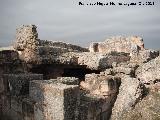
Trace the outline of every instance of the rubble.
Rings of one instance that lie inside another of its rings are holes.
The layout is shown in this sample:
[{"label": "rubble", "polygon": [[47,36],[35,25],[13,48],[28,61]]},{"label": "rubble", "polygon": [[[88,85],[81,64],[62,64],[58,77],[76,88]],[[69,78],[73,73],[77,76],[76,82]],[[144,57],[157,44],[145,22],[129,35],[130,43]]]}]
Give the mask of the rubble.
[{"label": "rubble", "polygon": [[149,93],[143,100],[136,104],[136,105],[134,109],[126,111],[121,117],[122,118],[117,120],[159,120],[160,118],[159,111],[160,113],[160,94],[156,92],[149,92]]},{"label": "rubble", "polygon": [[[160,89],[160,82],[159,63],[160,59],[158,51],[144,48],[143,38],[137,36],[123,37],[121,36],[108,38],[103,42],[91,43],[89,49],[63,42],[55,41],[42,40],[38,38],[38,33],[35,25],[24,25],[17,29],[15,42],[13,48],[4,48],[0,50],[0,119],[15,120],[107,120],[111,119],[113,120],[152,119],[159,118],[159,111],[157,103],[159,103],[158,96]],[[151,113],[155,112],[155,116]]]}]

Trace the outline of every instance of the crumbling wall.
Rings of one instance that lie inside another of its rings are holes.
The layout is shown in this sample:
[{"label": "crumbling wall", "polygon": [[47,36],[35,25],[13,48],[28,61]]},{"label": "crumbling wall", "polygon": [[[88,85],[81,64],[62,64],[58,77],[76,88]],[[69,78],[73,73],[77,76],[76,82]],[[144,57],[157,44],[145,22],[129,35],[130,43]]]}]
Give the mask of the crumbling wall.
[{"label": "crumbling wall", "polygon": [[36,28],[38,28],[34,25],[24,25],[22,26],[18,28],[17,27],[16,34],[16,41],[14,45],[14,48],[17,50],[22,51],[26,49],[26,48],[31,49],[36,49],[39,44],[38,35]]},{"label": "crumbling wall", "polygon": [[103,42],[91,43],[89,47],[90,52],[96,52],[105,54],[116,53],[129,53],[131,57],[131,62],[137,62],[135,63],[140,64],[146,62],[147,62],[152,59],[157,58],[155,57],[159,56],[159,52],[155,50],[145,49],[144,46],[143,40],[142,38],[137,36],[133,36],[127,37],[118,36],[116,37],[112,37],[107,39]]},{"label": "crumbling wall", "polygon": [[117,36],[119,37],[112,37],[107,39],[103,42],[93,43],[91,43],[89,48],[90,52],[100,52],[109,53],[113,51],[119,52],[132,53],[133,50],[137,51],[142,50],[144,50],[144,46],[143,39],[140,37],[135,36],[127,37]]},{"label": "crumbling wall", "polygon": [[88,52],[90,51],[86,48],[80,47],[81,46],[74,45],[67,43],[54,41],[42,40],[40,40],[40,46],[53,47],[64,48],[68,50],[68,52]]},{"label": "crumbling wall", "polygon": [[16,73],[23,73],[27,70],[26,69],[25,63],[21,62],[18,56],[18,53],[16,51],[12,50],[3,50],[1,51],[0,52],[0,116],[1,116],[5,113],[7,113],[10,109],[10,104],[11,100],[10,95],[9,85],[7,80],[4,80],[3,75],[3,74]]},{"label": "crumbling wall", "polygon": [[[26,113],[25,116],[23,111],[27,109],[22,108],[25,107],[22,105],[26,104],[26,100],[25,102],[24,99],[27,99],[29,94],[29,81],[36,80],[34,79],[41,80],[43,79],[43,75],[33,74],[4,74],[2,79],[1,79],[3,87],[1,89],[2,93],[0,97],[1,107],[1,114],[6,118],[12,119],[15,120],[19,119],[23,120],[23,118],[28,117]],[[33,113],[32,113],[32,116],[29,117],[32,117],[35,114]],[[31,98],[30,101],[32,101]]]},{"label": "crumbling wall", "polygon": [[25,63],[20,60],[19,57],[18,52],[13,50],[3,50],[1,51],[0,52],[0,67],[1,75],[5,73],[13,73],[22,72],[26,71]]},{"label": "crumbling wall", "polygon": [[61,60],[66,59],[65,61],[67,61],[67,59],[65,58],[64,57],[60,58],[58,57],[64,53],[69,52],[86,52],[90,51],[86,48],[83,48],[79,46],[74,45],[61,42],[55,42],[42,40],[38,39],[38,34],[36,28],[38,28],[34,25],[24,25],[17,29],[16,34],[16,41],[14,45],[14,49],[18,51],[20,58],[27,63],[37,64],[48,63],[46,62],[51,63],[60,61],[64,62]]},{"label": "crumbling wall", "polygon": [[0,115],[5,115],[14,120],[66,120],[108,120],[113,111],[112,119],[121,119],[121,115],[127,110],[131,110],[144,95],[144,87],[148,85],[157,86],[153,89],[157,90],[159,87],[159,71],[158,67],[159,59],[159,52],[145,49],[142,37],[133,36],[129,37],[112,37],[103,42],[93,43],[89,47],[90,52],[85,48],[78,46],[61,42],[55,42],[42,40],[38,39],[38,34],[35,25],[26,25],[17,29],[16,37],[16,41],[14,45],[14,50],[6,50],[0,51]]}]

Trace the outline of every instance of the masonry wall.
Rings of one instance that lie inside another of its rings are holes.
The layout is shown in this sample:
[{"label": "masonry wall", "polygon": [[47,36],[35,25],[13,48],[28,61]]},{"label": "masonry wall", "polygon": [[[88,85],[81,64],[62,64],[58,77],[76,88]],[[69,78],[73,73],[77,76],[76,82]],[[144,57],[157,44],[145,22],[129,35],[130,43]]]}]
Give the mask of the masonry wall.
[{"label": "masonry wall", "polygon": [[[26,109],[29,111],[24,105],[28,104],[26,100],[27,98],[29,101],[33,101],[32,100],[28,98],[29,94],[29,81],[36,80],[34,79],[41,80],[43,79],[43,75],[33,74],[4,74],[1,80],[3,82],[1,90],[3,89],[3,93],[1,95],[1,114],[6,118],[7,118],[15,120],[28,120],[24,118],[26,117],[32,116],[31,117],[34,115],[31,116],[30,113],[29,116],[28,115],[28,114],[25,114]],[[33,120],[31,118],[29,119]],[[33,114],[35,113],[31,113]]]}]

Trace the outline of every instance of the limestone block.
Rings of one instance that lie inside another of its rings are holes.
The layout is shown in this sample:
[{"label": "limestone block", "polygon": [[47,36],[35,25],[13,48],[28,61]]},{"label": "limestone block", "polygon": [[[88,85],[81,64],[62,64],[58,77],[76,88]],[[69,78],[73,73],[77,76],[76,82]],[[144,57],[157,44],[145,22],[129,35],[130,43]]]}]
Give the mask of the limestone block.
[{"label": "limestone block", "polygon": [[9,93],[8,82],[8,81],[4,79],[3,78],[1,75],[0,80],[0,93],[2,94],[3,93],[7,94],[8,91]]},{"label": "limestone block", "polygon": [[121,116],[127,111],[132,109],[136,104],[137,102],[141,100],[144,89],[143,88],[143,84],[136,78],[132,78],[129,76],[124,76],[121,80],[121,85],[119,89],[119,93],[117,97],[117,99],[112,110],[112,120],[119,120],[119,119],[121,120]]},{"label": "limestone block", "polygon": [[96,70],[100,69],[104,69],[110,67],[108,64],[107,59],[108,61],[108,56],[101,54],[97,53],[93,53],[85,52],[86,53],[82,53],[78,55],[78,64],[81,65],[87,65],[87,68]]},{"label": "limestone block", "polygon": [[68,85],[60,83],[58,83],[54,80],[46,80],[42,81],[31,81],[30,84],[30,96],[37,104],[35,107],[35,114],[39,114],[40,115],[36,116],[36,120],[38,119],[57,120],[71,120],[76,118],[76,114],[78,101],[79,95],[79,87],[76,85]]}]

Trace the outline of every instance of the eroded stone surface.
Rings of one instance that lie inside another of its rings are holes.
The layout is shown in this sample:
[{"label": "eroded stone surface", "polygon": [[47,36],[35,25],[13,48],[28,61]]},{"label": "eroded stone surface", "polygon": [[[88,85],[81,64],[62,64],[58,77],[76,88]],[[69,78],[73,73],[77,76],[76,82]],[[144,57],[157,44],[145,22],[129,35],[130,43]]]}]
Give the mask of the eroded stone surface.
[{"label": "eroded stone surface", "polygon": [[[60,83],[58,83],[53,80],[45,80],[43,81],[32,81],[30,85],[30,97],[37,102],[37,104],[35,108],[35,114],[41,114],[39,115],[35,115],[39,118],[40,116],[44,119],[49,120],[47,119],[61,120],[65,119],[66,120],[76,119],[76,109],[78,104],[79,92],[79,87],[76,85],[68,85]],[[38,120],[37,118],[36,120]]]},{"label": "eroded stone surface", "polygon": [[121,54],[123,55],[121,55],[117,53],[115,54],[110,54],[94,53],[90,52],[92,53],[87,52],[89,53],[82,53],[78,54],[78,64],[81,65],[86,65],[88,68],[97,70],[100,69],[100,70],[102,69],[106,69],[111,67],[113,62],[119,62],[117,63],[129,61],[130,59],[130,57],[126,55]]},{"label": "eroded stone surface", "polygon": [[118,90],[118,85],[120,81],[120,78],[112,76],[109,76],[104,73],[100,73],[102,74],[87,74],[85,77],[85,81],[82,81],[80,84],[81,88],[87,91],[91,94],[96,95],[109,96],[111,94],[116,94],[116,93]]},{"label": "eroded stone surface", "polygon": [[89,48],[90,52],[101,52],[110,53],[112,51],[123,52],[128,53],[132,53],[132,51],[136,51],[139,52],[137,51],[142,50],[144,49],[144,45],[143,40],[141,37],[134,36],[128,37],[116,36],[118,37],[112,37],[107,39],[103,42],[96,43],[92,43]]},{"label": "eroded stone surface", "polygon": [[140,79],[141,82],[146,83],[151,83],[151,84],[159,80],[160,80],[160,57],[158,57],[148,62],[141,65],[140,66],[136,71],[136,75],[138,79]]},{"label": "eroded stone surface", "polygon": [[143,93],[143,86],[138,79],[134,78],[129,77],[131,76],[126,76],[122,78],[121,79],[121,85],[119,89],[119,93],[117,97],[116,101],[112,110],[112,114],[111,119],[114,120],[119,120],[123,119],[121,117],[126,111],[131,110],[142,97]]},{"label": "eroded stone surface", "polygon": [[160,118],[160,108],[159,110],[160,106],[160,94],[157,92],[149,92],[149,94],[138,103],[136,105],[134,109],[127,111],[120,117],[122,118],[117,120],[159,120]]},{"label": "eroded stone surface", "polygon": [[27,48],[29,49],[33,49],[35,50],[39,44],[38,35],[36,28],[38,28],[34,25],[24,25],[20,27],[19,27],[16,32],[16,42],[14,46],[14,48],[21,51]]},{"label": "eroded stone surface", "polygon": [[[0,49],[0,117],[5,114],[10,118],[14,120],[73,120],[108,120],[112,112],[113,113],[111,118],[114,120],[119,120],[124,119],[128,120],[132,119],[152,119],[159,118],[159,111],[158,107],[160,107],[154,103],[160,103],[157,99],[159,97],[152,97],[159,92],[160,88],[159,67],[159,51],[145,49],[142,37],[133,36],[129,37],[114,37],[107,39],[103,42],[91,43],[89,49],[67,43],[54,41],[40,40],[35,25],[24,25],[17,29],[16,37],[16,41],[14,45],[14,49]],[[148,90],[152,91],[148,95]],[[156,114],[154,117],[152,113]],[[149,105],[146,104],[148,101]],[[42,80],[44,78],[47,80]],[[142,107],[143,109],[138,109]]]},{"label": "eroded stone surface", "polygon": [[149,50],[151,49],[147,50],[143,50],[138,52],[140,53],[132,55],[131,60],[131,62],[134,62],[139,64],[148,62],[149,61],[153,59],[154,59],[159,56],[159,51],[153,50]]}]

